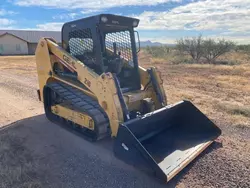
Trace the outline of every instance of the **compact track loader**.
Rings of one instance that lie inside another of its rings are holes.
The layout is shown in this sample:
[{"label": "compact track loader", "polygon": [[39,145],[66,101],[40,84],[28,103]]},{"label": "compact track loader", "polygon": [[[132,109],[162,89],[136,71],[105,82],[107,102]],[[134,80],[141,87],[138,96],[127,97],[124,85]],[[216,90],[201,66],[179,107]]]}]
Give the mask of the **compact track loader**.
[{"label": "compact track loader", "polygon": [[138,19],[108,14],[103,14],[65,23],[62,27],[62,45],[58,45],[52,38],[42,38],[39,42],[36,52],[36,60],[39,83],[38,97],[43,102],[46,116],[52,122],[66,124],[78,131],[86,138],[95,141],[108,136],[114,137],[114,152],[116,157],[167,182],[187,165],[216,139],[221,133],[220,129],[212,122],[189,101],[182,101],[172,105],[167,105],[167,100],[163,86],[163,82],[158,71],[153,67],[146,70],[138,65],[137,54],[139,50],[139,35],[134,29],[139,23]]}]

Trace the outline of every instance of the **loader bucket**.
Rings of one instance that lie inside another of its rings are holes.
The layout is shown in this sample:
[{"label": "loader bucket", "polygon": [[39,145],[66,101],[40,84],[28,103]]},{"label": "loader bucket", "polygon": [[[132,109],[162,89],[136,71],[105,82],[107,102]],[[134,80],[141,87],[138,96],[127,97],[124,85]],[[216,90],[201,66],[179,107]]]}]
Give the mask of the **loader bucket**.
[{"label": "loader bucket", "polygon": [[132,165],[166,182],[172,178],[186,166],[205,149],[221,134],[221,130],[201,112],[189,101],[182,101],[176,104],[164,107],[151,113],[147,114],[142,117],[131,120],[120,125],[114,145],[114,152],[116,157],[131,165]]}]

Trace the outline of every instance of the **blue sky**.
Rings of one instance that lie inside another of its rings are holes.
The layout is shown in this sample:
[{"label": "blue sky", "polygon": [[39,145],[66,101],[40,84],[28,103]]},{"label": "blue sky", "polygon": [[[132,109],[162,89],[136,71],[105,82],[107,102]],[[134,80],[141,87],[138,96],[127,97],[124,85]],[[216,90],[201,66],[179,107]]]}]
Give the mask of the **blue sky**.
[{"label": "blue sky", "polygon": [[110,13],[136,17],[140,19],[140,23],[137,29],[140,33],[141,40],[148,40],[166,43],[174,43],[177,38],[184,37],[191,37],[201,34],[206,37],[215,38],[225,38],[243,44],[250,43],[250,0],[119,0],[55,0],[0,0],[0,29],[56,30],[60,30],[63,23],[68,21],[102,13]]}]

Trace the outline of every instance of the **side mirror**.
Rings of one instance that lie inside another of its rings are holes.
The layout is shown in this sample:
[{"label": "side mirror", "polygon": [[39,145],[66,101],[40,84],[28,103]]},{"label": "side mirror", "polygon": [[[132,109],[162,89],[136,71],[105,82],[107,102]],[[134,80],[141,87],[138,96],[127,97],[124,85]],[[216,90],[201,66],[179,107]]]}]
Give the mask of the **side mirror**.
[{"label": "side mirror", "polygon": [[139,35],[138,31],[134,31],[137,35],[136,47],[137,53],[140,51],[140,42]]}]

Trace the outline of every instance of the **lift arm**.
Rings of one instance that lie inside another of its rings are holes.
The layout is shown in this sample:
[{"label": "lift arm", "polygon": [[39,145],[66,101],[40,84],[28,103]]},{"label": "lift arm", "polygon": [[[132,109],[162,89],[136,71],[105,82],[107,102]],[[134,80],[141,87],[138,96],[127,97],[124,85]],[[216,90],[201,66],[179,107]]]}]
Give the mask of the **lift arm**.
[{"label": "lift arm", "polygon": [[[88,88],[91,93],[98,99],[98,102],[108,115],[110,121],[110,125],[112,132],[112,136],[116,136],[119,124],[123,122],[123,114],[114,79],[113,75],[110,73],[104,73],[99,75],[94,72],[80,61],[75,58],[67,52],[61,47],[52,39],[48,38],[42,38],[39,42],[36,52],[36,60],[39,77],[39,81],[40,91],[44,90],[43,89],[44,85],[49,82],[56,80],[62,81],[74,87],[71,83],[61,79],[53,72],[53,64],[58,61],[68,68],[71,71],[77,73],[77,79]],[[41,99],[43,99],[43,94],[40,92]]]}]

